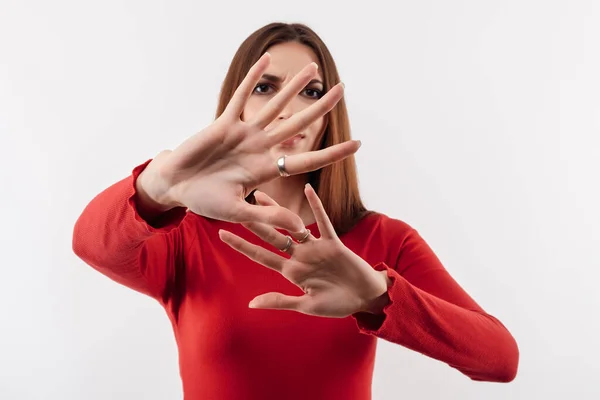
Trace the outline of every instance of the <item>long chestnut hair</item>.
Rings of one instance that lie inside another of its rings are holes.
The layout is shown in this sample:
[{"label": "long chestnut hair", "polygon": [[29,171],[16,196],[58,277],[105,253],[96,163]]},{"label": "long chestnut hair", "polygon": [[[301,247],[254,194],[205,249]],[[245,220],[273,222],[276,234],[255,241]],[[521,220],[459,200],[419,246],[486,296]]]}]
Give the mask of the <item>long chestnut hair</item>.
[{"label": "long chestnut hair", "polygon": [[[270,47],[280,43],[297,42],[309,47],[316,55],[319,62],[319,68],[323,76],[324,93],[340,81],[336,65],[330,52],[319,36],[307,26],[302,24],[271,23],[253,32],[240,46],[234,56],[222,85],[216,115],[216,119],[223,113],[234,93],[252,66]],[[363,217],[370,212],[364,206],[359,193],[355,160],[353,155],[343,160],[309,173],[308,180],[317,193],[338,235],[346,233]],[[318,148],[324,148],[350,140],[350,126],[345,102],[343,97],[325,117],[326,127]],[[254,196],[252,192],[245,200],[255,205]]]}]

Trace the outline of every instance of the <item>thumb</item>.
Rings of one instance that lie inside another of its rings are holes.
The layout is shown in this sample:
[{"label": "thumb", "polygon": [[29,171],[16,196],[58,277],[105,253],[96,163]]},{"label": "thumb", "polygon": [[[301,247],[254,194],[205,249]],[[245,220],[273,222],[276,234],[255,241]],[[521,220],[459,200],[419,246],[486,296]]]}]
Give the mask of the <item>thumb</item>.
[{"label": "thumb", "polygon": [[271,292],[255,297],[249,304],[249,308],[263,309],[267,309],[290,310],[299,311],[304,296],[299,297],[295,296],[290,296],[275,292]]},{"label": "thumb", "polygon": [[279,204],[269,196],[265,193],[257,190],[254,192],[254,196],[258,204],[265,206],[279,206]]},{"label": "thumb", "polygon": [[304,229],[304,223],[300,217],[284,207],[278,206],[263,206],[250,204],[242,200],[238,206],[235,214],[236,216],[236,221],[231,222],[260,222],[292,232],[302,232]]}]

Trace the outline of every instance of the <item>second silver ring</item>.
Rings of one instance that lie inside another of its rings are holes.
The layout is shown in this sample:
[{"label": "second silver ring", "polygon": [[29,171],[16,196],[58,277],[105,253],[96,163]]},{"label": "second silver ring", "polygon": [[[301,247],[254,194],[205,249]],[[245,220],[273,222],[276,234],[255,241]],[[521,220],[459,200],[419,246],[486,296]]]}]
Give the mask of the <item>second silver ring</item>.
[{"label": "second silver ring", "polygon": [[287,242],[283,249],[280,249],[281,252],[287,252],[291,247],[293,243],[293,242],[292,238],[288,235],[287,237],[286,235],[287,241]]},{"label": "second silver ring", "polygon": [[298,239],[297,238],[298,243],[304,243],[309,237],[311,233],[310,229],[307,228],[305,233],[302,238]]}]

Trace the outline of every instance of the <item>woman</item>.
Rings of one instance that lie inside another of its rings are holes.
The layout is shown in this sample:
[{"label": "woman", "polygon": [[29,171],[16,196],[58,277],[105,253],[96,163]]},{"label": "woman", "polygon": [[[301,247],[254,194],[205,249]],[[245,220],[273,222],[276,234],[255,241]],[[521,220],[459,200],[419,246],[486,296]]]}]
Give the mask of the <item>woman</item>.
[{"label": "woman", "polygon": [[446,363],[474,380],[504,382],[515,379],[519,355],[515,340],[499,320],[486,313],[451,277],[420,235],[406,223],[379,213],[367,211],[360,200],[353,156],[361,144],[351,140],[343,92],[333,58],[320,38],[305,25],[273,23],[258,30],[245,40],[235,55],[223,85],[215,122],[172,151],[165,151],[134,169],[132,174],[103,191],[90,202],[76,223],[73,240],[74,252],[87,263],[115,281],[158,300],[170,317],[178,345],[181,374],[185,399],[369,399],[377,338],[385,339]]}]

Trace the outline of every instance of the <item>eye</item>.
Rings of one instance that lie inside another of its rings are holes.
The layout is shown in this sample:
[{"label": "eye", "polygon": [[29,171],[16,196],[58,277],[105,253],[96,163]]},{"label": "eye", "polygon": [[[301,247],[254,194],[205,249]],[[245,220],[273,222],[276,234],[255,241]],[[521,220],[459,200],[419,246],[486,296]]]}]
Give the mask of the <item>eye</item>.
[{"label": "eye", "polygon": [[268,94],[270,89],[272,89],[272,87],[270,85],[266,84],[259,84],[255,87],[254,92],[254,93],[261,94]]},{"label": "eye", "polygon": [[310,98],[318,99],[322,97],[323,95],[322,91],[315,89],[305,89],[304,92],[305,95]]}]

